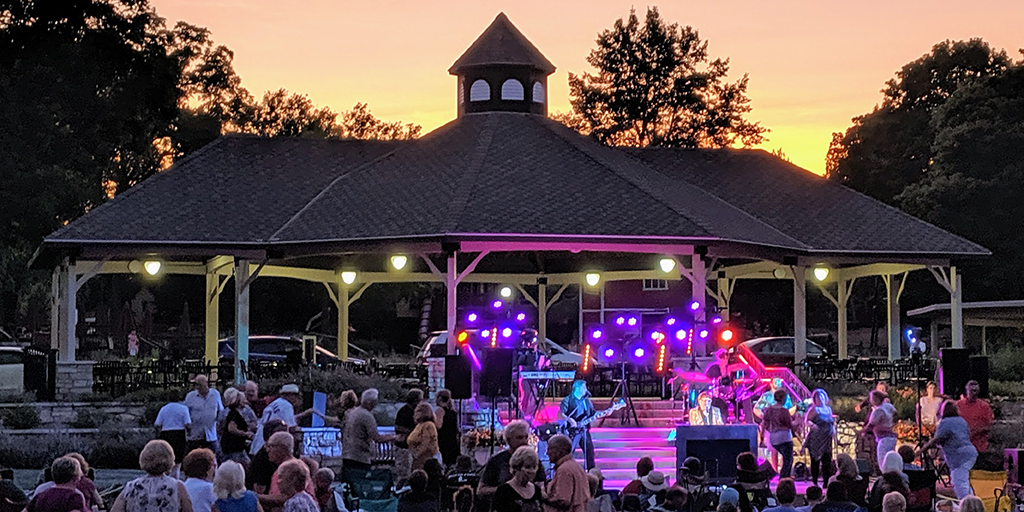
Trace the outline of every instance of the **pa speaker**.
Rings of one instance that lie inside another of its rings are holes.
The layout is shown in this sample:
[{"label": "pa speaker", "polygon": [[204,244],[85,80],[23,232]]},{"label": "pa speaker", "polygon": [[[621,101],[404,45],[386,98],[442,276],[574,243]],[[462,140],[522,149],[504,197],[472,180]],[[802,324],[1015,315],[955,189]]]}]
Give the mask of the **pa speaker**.
[{"label": "pa speaker", "polygon": [[1004,467],[1007,473],[1007,483],[1020,484],[1024,483],[1024,469],[1021,465],[1024,461],[1024,450],[1013,448],[1004,449]]},{"label": "pa speaker", "polygon": [[494,349],[485,349],[482,354],[482,369],[479,382],[479,394],[488,397],[511,396],[512,366],[514,353],[513,349],[496,348]]},{"label": "pa speaker", "polygon": [[471,387],[472,375],[469,359],[461,355],[449,355],[445,357],[445,373],[444,377],[445,387],[451,391],[453,399],[468,399],[472,397]]},{"label": "pa speaker", "polygon": [[976,380],[979,384],[980,390],[979,397],[989,399],[989,360],[988,356],[977,355],[970,357],[970,380]]},{"label": "pa speaker", "polygon": [[940,351],[941,358],[940,389],[943,394],[955,400],[959,398],[964,392],[965,385],[970,380],[971,369],[968,350],[964,348],[942,348]]}]

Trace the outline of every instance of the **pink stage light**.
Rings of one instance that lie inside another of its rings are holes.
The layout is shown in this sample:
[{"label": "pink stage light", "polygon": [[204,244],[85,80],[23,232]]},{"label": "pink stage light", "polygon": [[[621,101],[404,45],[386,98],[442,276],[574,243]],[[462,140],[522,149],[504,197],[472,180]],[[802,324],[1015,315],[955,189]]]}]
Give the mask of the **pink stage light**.
[{"label": "pink stage light", "polygon": [[467,345],[464,347],[466,348],[471,360],[478,371],[482,369],[482,364],[480,360],[471,346]]}]

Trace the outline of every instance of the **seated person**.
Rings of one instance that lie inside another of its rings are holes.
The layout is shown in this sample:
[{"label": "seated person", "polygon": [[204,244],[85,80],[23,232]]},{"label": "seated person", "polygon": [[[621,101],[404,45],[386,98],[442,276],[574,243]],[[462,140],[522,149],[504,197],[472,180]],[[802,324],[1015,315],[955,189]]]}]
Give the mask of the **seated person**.
[{"label": "seated person", "polygon": [[767,462],[758,466],[756,457],[750,452],[743,452],[738,455],[736,460],[737,466],[737,471],[736,484],[743,489],[747,490],[760,489],[766,489],[771,479],[775,476],[775,472]]},{"label": "seated person", "polygon": [[773,507],[766,508],[763,512],[796,512],[794,506],[797,496],[795,484],[792,478],[782,478],[778,484],[775,493],[777,505]]},{"label": "seated person", "polygon": [[822,489],[816,485],[810,485],[805,492],[805,505],[797,508],[797,512],[810,512],[815,505],[822,502],[824,498]]},{"label": "seated person", "polygon": [[628,483],[622,490],[622,495],[639,495],[643,488],[641,481],[641,478],[646,477],[650,472],[654,470],[654,464],[652,458],[644,456],[640,458],[636,465],[636,470],[637,478]]},{"label": "seated person", "polygon": [[813,512],[864,512],[864,508],[849,500],[845,484],[835,479],[827,485],[826,500],[814,506],[811,510]]},{"label": "seated person", "polygon": [[411,490],[401,496],[398,505],[398,512],[439,512],[440,508],[437,496],[427,491],[428,481],[428,474],[423,470],[415,470],[411,474],[407,481]]},{"label": "seated person", "polygon": [[903,463],[903,471],[922,470],[921,466],[915,463],[915,452],[913,447],[909,445],[902,445],[897,451],[901,458]]}]

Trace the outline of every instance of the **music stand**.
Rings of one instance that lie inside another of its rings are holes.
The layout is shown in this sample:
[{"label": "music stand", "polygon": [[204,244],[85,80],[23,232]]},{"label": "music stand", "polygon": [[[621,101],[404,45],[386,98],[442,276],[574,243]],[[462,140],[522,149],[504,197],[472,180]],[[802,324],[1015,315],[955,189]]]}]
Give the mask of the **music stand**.
[{"label": "music stand", "polygon": [[[620,424],[624,425],[628,424],[629,416],[631,414],[635,425],[640,426],[635,408],[631,398],[628,386],[628,374],[626,371],[626,362],[619,362],[620,375],[621,377],[612,394],[611,399],[613,404],[616,398],[621,398],[626,405],[626,411],[620,419]],[[619,394],[621,391],[621,397]]]}]

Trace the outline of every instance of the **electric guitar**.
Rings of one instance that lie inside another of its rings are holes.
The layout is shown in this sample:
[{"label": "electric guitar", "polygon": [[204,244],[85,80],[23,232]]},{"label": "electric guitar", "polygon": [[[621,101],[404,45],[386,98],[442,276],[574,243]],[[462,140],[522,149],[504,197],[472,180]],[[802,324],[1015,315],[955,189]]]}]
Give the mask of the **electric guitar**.
[{"label": "electric guitar", "polygon": [[601,411],[597,411],[592,415],[577,421],[575,426],[570,426],[567,421],[561,425],[560,429],[564,435],[571,438],[586,429],[589,424],[625,407],[627,403],[622,399],[618,399],[608,408]]}]

